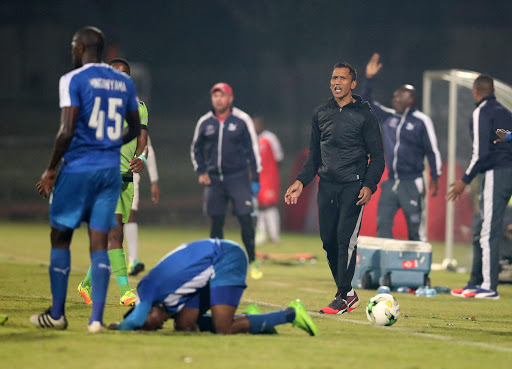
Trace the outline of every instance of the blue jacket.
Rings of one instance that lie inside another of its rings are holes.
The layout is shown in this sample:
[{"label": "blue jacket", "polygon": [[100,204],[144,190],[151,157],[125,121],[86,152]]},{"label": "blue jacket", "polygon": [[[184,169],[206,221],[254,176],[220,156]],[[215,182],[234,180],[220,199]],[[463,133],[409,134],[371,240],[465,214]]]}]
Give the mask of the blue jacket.
[{"label": "blue jacket", "polygon": [[221,123],[211,110],[199,119],[196,126],[191,147],[191,157],[194,169],[199,174],[207,173],[211,175],[217,175],[222,180],[225,175],[236,174],[247,170],[249,164],[252,174],[252,181],[259,181],[259,173],[261,169],[261,160],[258,141],[253,122],[249,115],[239,109],[233,107],[229,116]]},{"label": "blue jacket", "polygon": [[402,114],[397,114],[394,110],[381,105],[372,99],[372,79],[367,79],[363,82],[362,95],[363,99],[369,102],[373,110],[381,123],[385,157],[389,173],[389,178],[400,179],[413,179],[421,177],[424,169],[424,157],[426,156],[429,163],[432,180],[436,180],[441,174],[442,163],[434,127],[431,119],[420,111],[414,108],[406,111]]},{"label": "blue jacket", "polygon": [[469,128],[473,143],[473,152],[471,161],[462,179],[468,185],[477,174],[496,168],[512,166],[512,145],[508,144],[494,144],[493,141],[498,138],[494,131],[500,128],[512,131],[512,112],[499,103],[493,94],[484,98],[476,104],[477,108],[473,112]]}]

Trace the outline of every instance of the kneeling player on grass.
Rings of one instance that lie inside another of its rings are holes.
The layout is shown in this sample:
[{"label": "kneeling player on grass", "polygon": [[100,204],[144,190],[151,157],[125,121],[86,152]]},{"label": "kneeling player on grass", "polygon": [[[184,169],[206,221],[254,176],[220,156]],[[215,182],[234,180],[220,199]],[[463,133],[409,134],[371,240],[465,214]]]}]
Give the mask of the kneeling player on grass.
[{"label": "kneeling player on grass", "polygon": [[[110,325],[109,329],[126,330],[134,330],[138,329],[151,330],[161,329],[164,322],[171,317],[175,319],[175,330],[182,331],[209,330],[219,334],[250,333],[266,333],[276,325],[290,323],[304,330],[312,336],[317,335],[317,328],[300,300],[293,301],[287,309],[263,314],[246,314],[234,316],[243,292],[246,287],[247,255],[241,247],[231,240],[207,239],[183,244],[168,254],[140,281],[137,287],[137,299],[135,308],[126,315],[122,323]],[[211,315],[203,314],[211,308]]]}]

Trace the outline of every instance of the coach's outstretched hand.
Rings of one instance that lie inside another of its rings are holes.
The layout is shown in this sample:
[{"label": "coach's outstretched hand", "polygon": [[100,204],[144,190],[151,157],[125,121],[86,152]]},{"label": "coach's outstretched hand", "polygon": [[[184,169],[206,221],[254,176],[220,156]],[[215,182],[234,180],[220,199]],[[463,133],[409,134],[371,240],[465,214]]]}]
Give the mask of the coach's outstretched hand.
[{"label": "coach's outstretched hand", "polygon": [[357,205],[364,205],[368,204],[371,198],[372,192],[370,188],[368,187],[362,187],[358,196],[359,200],[360,199],[356,204]]},{"label": "coach's outstretched hand", "polygon": [[40,195],[44,198],[46,199],[46,198],[51,192],[54,185],[55,180],[56,176],[56,169],[46,169],[44,173],[42,174],[41,179],[36,185],[37,190]]},{"label": "coach's outstretched hand", "polygon": [[290,205],[291,204],[297,204],[298,197],[299,197],[303,189],[303,183],[298,180],[296,180],[288,189],[286,192],[285,196],[285,200],[286,204]]}]

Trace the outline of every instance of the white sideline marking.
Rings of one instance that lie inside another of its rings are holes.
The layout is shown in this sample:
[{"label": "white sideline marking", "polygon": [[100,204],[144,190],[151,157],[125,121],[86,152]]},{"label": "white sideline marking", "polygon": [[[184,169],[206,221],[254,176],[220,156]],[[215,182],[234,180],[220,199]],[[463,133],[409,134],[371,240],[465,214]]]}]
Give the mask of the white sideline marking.
[{"label": "white sideline marking", "polygon": [[[417,332],[409,329],[393,327],[393,331],[409,334],[423,338],[428,338],[448,342],[459,343],[465,345],[478,347],[484,349],[509,353],[512,353],[512,348],[497,346],[484,343],[468,341],[436,334]],[[362,325],[371,325],[371,323],[362,321],[349,319],[336,315],[329,315],[308,311],[311,316],[317,317],[355,324]],[[245,302],[253,303],[265,306],[277,308],[286,308],[284,306],[273,304],[251,299],[241,299]],[[391,329],[388,327],[374,327],[378,329]]]},{"label": "white sideline marking", "polygon": [[[290,283],[273,281],[269,280],[265,280],[263,283],[280,287],[290,287],[291,285]],[[311,288],[303,287],[305,288],[296,288],[296,290],[301,291],[315,293],[323,294],[327,294],[328,293],[327,291]]]},{"label": "white sideline marking", "polygon": [[[427,333],[422,333],[403,328],[393,327],[393,331],[405,333],[424,338],[428,338],[448,342],[459,343],[464,345],[478,347],[484,349],[501,352],[512,353],[512,348],[497,346],[484,343],[468,341],[440,335]],[[344,318],[340,317],[342,316],[321,314],[320,313],[308,311],[311,316],[343,322],[361,325],[370,325],[370,322],[366,322]],[[14,257],[11,255],[0,253],[0,258],[3,258],[13,260],[20,260],[38,263],[49,266],[49,262],[23,257]],[[255,303],[264,306],[278,308],[282,309],[286,307],[280,305],[268,303],[256,300],[243,298],[242,301],[250,303]],[[283,286],[289,285],[288,283],[268,281],[266,281],[267,284],[271,284]],[[306,288],[302,288],[301,290],[308,290],[311,292],[320,292],[325,293],[324,291]],[[83,268],[73,268],[74,271],[87,272]],[[390,329],[386,327],[374,327],[378,329]],[[137,282],[137,280],[133,278],[129,278],[130,281]],[[116,277],[112,274],[111,279]]]},{"label": "white sideline marking", "polygon": [[[10,260],[22,261],[41,264],[41,265],[50,266],[49,261],[43,261],[38,259],[34,259],[26,257],[15,257],[11,255],[0,253],[0,258],[4,258]],[[83,273],[87,273],[89,268],[85,269],[78,267],[73,267],[71,264],[71,271]],[[139,280],[132,277],[128,276],[128,280],[131,282],[138,282]],[[115,275],[111,273],[111,279],[115,279]]]}]

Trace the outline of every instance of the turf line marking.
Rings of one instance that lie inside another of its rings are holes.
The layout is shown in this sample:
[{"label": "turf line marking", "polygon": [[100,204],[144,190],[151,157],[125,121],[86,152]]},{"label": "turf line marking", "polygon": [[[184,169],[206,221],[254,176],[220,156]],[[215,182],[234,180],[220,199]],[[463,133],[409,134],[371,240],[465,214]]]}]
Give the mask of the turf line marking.
[{"label": "turf line marking", "polygon": [[[50,264],[49,261],[43,261],[38,259],[34,259],[26,257],[19,257],[6,254],[0,253],[0,258],[4,258],[9,260],[20,261],[35,263],[41,264],[49,267]],[[75,271],[78,272],[83,273],[87,273],[89,269],[86,269],[78,267],[73,267],[71,264],[71,268],[70,273]],[[128,280],[131,282],[139,282],[139,279],[137,279],[133,277],[128,276]],[[111,279],[116,279],[115,275],[111,272]]]},{"label": "turf line marking", "polygon": [[[290,283],[273,281],[271,280],[265,280],[264,283],[268,285],[273,285],[279,287],[290,287],[291,285]],[[327,291],[311,288],[303,287],[305,288],[296,288],[297,290],[307,292],[323,294],[329,293]]]},{"label": "turf line marking", "polygon": [[[488,350],[512,353],[512,348],[503,347],[479,342],[468,341],[446,336],[435,334],[418,332],[408,329],[396,327],[391,328],[387,327],[374,327],[378,329],[392,329],[399,332],[409,334],[423,338],[428,338],[441,341],[457,343],[469,346],[472,346]],[[372,323],[344,318],[340,317],[342,316],[321,314],[320,313],[308,311],[310,315],[315,317],[349,323],[368,326]],[[241,300],[245,302],[258,304],[264,306],[283,309],[285,306],[274,304],[264,302],[252,299],[244,299]]]},{"label": "turf line marking", "polygon": [[[420,337],[433,339],[448,342],[458,343],[490,350],[503,352],[512,353],[512,348],[508,348],[504,347],[491,345],[483,343],[468,341],[458,339],[435,334],[426,333],[422,333],[402,328],[394,327],[392,330],[413,335]],[[361,325],[370,325],[370,322],[361,322],[363,321],[349,319],[334,315],[327,315],[309,311],[309,314],[316,317]],[[30,262],[38,263],[49,266],[49,262],[23,257],[15,257],[11,255],[4,254],[0,254],[0,257],[12,260],[20,260]],[[278,308],[285,308],[284,306],[273,304],[251,299],[245,299],[244,297],[243,302],[255,303],[264,306]],[[268,284],[273,284],[281,286],[289,286],[289,284],[280,282],[267,281]],[[84,269],[75,267],[72,270],[83,272],[88,272]],[[129,277],[129,281],[136,282],[139,281]],[[375,327],[382,329],[389,329],[385,327]],[[112,273],[111,279],[115,279],[115,277]],[[314,289],[310,289],[313,291],[318,291]]]}]

